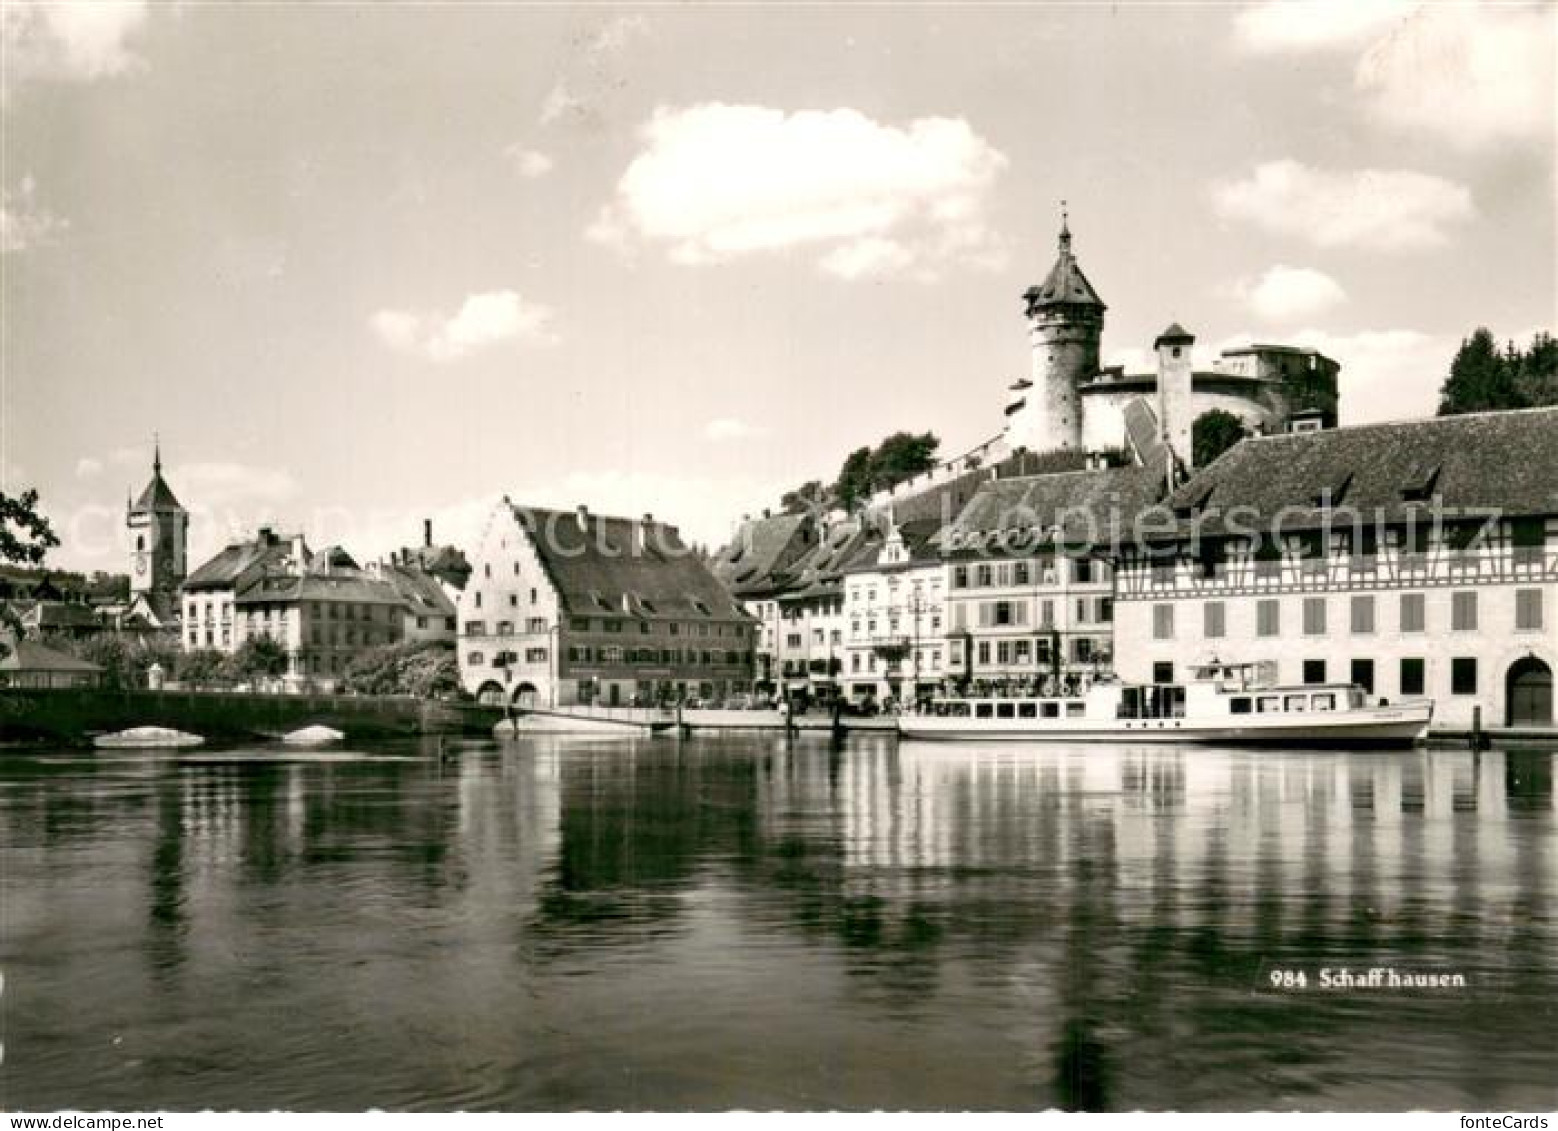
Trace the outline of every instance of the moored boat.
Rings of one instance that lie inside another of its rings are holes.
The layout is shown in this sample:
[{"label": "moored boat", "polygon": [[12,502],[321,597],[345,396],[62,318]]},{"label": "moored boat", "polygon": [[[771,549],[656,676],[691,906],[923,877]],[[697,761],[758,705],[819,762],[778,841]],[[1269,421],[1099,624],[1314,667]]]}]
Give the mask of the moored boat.
[{"label": "moored boat", "polygon": [[1194,669],[1192,680],[1182,685],[1129,685],[1112,681],[1098,681],[1082,695],[1067,697],[960,697],[935,699],[921,712],[899,716],[899,731],[904,738],[937,740],[1112,741],[1143,743],[1277,744],[1291,747],[1322,746],[1410,745],[1424,733],[1432,716],[1432,700],[1373,701],[1362,688],[1348,684],[1279,685],[1261,680],[1258,665],[1214,663]]}]

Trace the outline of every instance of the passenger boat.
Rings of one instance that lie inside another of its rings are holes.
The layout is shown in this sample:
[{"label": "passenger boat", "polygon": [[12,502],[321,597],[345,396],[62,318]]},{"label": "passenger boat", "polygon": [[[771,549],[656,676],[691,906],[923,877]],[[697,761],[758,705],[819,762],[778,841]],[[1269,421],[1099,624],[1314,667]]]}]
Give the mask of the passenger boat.
[{"label": "passenger boat", "polygon": [[921,712],[899,716],[899,731],[904,738],[938,740],[1099,741],[1141,743],[1273,744],[1294,747],[1316,746],[1409,745],[1423,734],[1432,716],[1433,700],[1418,699],[1389,702],[1369,697],[1361,687],[1349,684],[1280,685],[1261,679],[1261,665],[1213,663],[1194,668],[1191,681],[1182,685],[1129,685],[1114,681],[1097,681],[1081,695],[1066,697],[961,697],[933,699]]}]

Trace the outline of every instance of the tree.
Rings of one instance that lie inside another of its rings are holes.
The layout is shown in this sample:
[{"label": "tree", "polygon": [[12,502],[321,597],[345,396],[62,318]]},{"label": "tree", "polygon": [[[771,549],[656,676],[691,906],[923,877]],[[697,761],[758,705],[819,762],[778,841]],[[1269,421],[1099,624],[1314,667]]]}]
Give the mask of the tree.
[{"label": "tree", "polygon": [[1517,365],[1505,354],[1500,352],[1491,332],[1486,327],[1479,327],[1469,338],[1464,340],[1452,361],[1449,374],[1442,387],[1438,416],[1523,407],[1515,382]]},{"label": "tree", "polygon": [[871,466],[871,476],[874,489],[884,490],[935,467],[937,463],[936,454],[941,441],[931,432],[917,435],[904,432],[897,432],[884,439],[873,454]]},{"label": "tree", "polygon": [[174,667],[174,673],[180,682],[194,688],[206,687],[227,681],[229,656],[213,647],[180,652]]},{"label": "tree", "polygon": [[225,666],[230,677],[236,680],[251,680],[263,678],[276,678],[286,673],[289,662],[289,654],[284,644],[267,635],[246,638],[236,651],[229,656]]},{"label": "tree", "polygon": [[55,636],[48,641],[49,646],[102,667],[102,686],[111,690],[141,688],[147,685],[147,672],[155,662],[171,673],[181,658],[175,645],[170,641],[156,637],[144,638],[113,633],[101,633],[93,636],[78,638]]},{"label": "tree", "polygon": [[1532,407],[1558,405],[1558,341],[1550,334],[1540,331],[1534,337],[1529,349],[1518,357],[1515,380],[1516,392],[1524,404]]},{"label": "tree", "polygon": [[17,498],[0,492],[0,561],[6,562],[37,565],[42,563],[48,550],[60,546],[59,540],[52,529],[47,518],[38,511],[38,494],[36,490],[26,490]]},{"label": "tree", "polygon": [[791,491],[785,493],[779,502],[783,513],[792,515],[809,513],[822,508],[826,505],[826,492],[820,480],[810,480]]},{"label": "tree", "polygon": [[453,647],[444,642],[407,642],[376,647],[362,652],[350,661],[343,675],[343,682],[347,688],[361,694],[384,695],[407,695],[425,698],[456,691],[459,685],[458,665]]},{"label": "tree", "polygon": [[1200,415],[1192,424],[1192,449],[1194,466],[1199,469],[1207,466],[1248,435],[1242,421],[1235,414],[1219,409],[1214,409]]},{"label": "tree", "polygon": [[860,502],[869,496],[872,490],[871,476],[873,457],[873,450],[868,446],[853,450],[843,463],[833,489],[833,495],[846,510],[854,510]]}]

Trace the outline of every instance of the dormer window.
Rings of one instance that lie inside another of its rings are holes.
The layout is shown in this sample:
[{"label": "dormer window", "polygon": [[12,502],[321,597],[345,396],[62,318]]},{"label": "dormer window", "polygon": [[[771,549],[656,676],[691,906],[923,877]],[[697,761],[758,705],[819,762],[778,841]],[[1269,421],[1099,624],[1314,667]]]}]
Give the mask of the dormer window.
[{"label": "dormer window", "polygon": [[1313,505],[1320,509],[1331,509],[1341,505],[1351,484],[1353,476],[1350,472],[1341,476],[1340,479],[1323,488],[1313,499]]},{"label": "dormer window", "polygon": [[1440,470],[1440,464],[1417,464],[1409,473],[1401,488],[1401,494],[1404,501],[1413,502],[1427,501],[1432,497]]}]

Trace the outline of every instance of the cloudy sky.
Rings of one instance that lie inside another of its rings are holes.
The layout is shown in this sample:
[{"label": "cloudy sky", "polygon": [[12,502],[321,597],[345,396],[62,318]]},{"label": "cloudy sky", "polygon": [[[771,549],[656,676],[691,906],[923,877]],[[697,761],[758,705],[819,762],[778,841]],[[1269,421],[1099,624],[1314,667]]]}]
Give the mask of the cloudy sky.
[{"label": "cloudy sky", "polygon": [[899,428],[936,430],[950,455],[997,432],[1007,385],[1028,367],[1019,294],[1051,264],[1061,198],[1068,199],[1078,258],[1109,306],[1104,354],[1135,363],[1171,319],[1193,330],[1204,353],[1251,338],[1317,346],[1344,364],[1344,423],[1429,414],[1454,345],[1478,323],[1520,339],[1555,322],[1554,6],[1389,3],[895,7],[692,7],[25,4],[4,5],[0,475],[8,491],[36,485],[66,540],[58,565],[119,567],[124,491],[142,487],[158,431],[171,485],[194,512],[197,554],[267,519],[370,556],[416,536],[425,513],[446,537],[466,536],[495,495],[665,517],[710,542],[800,480],[832,474],[848,450]]}]

